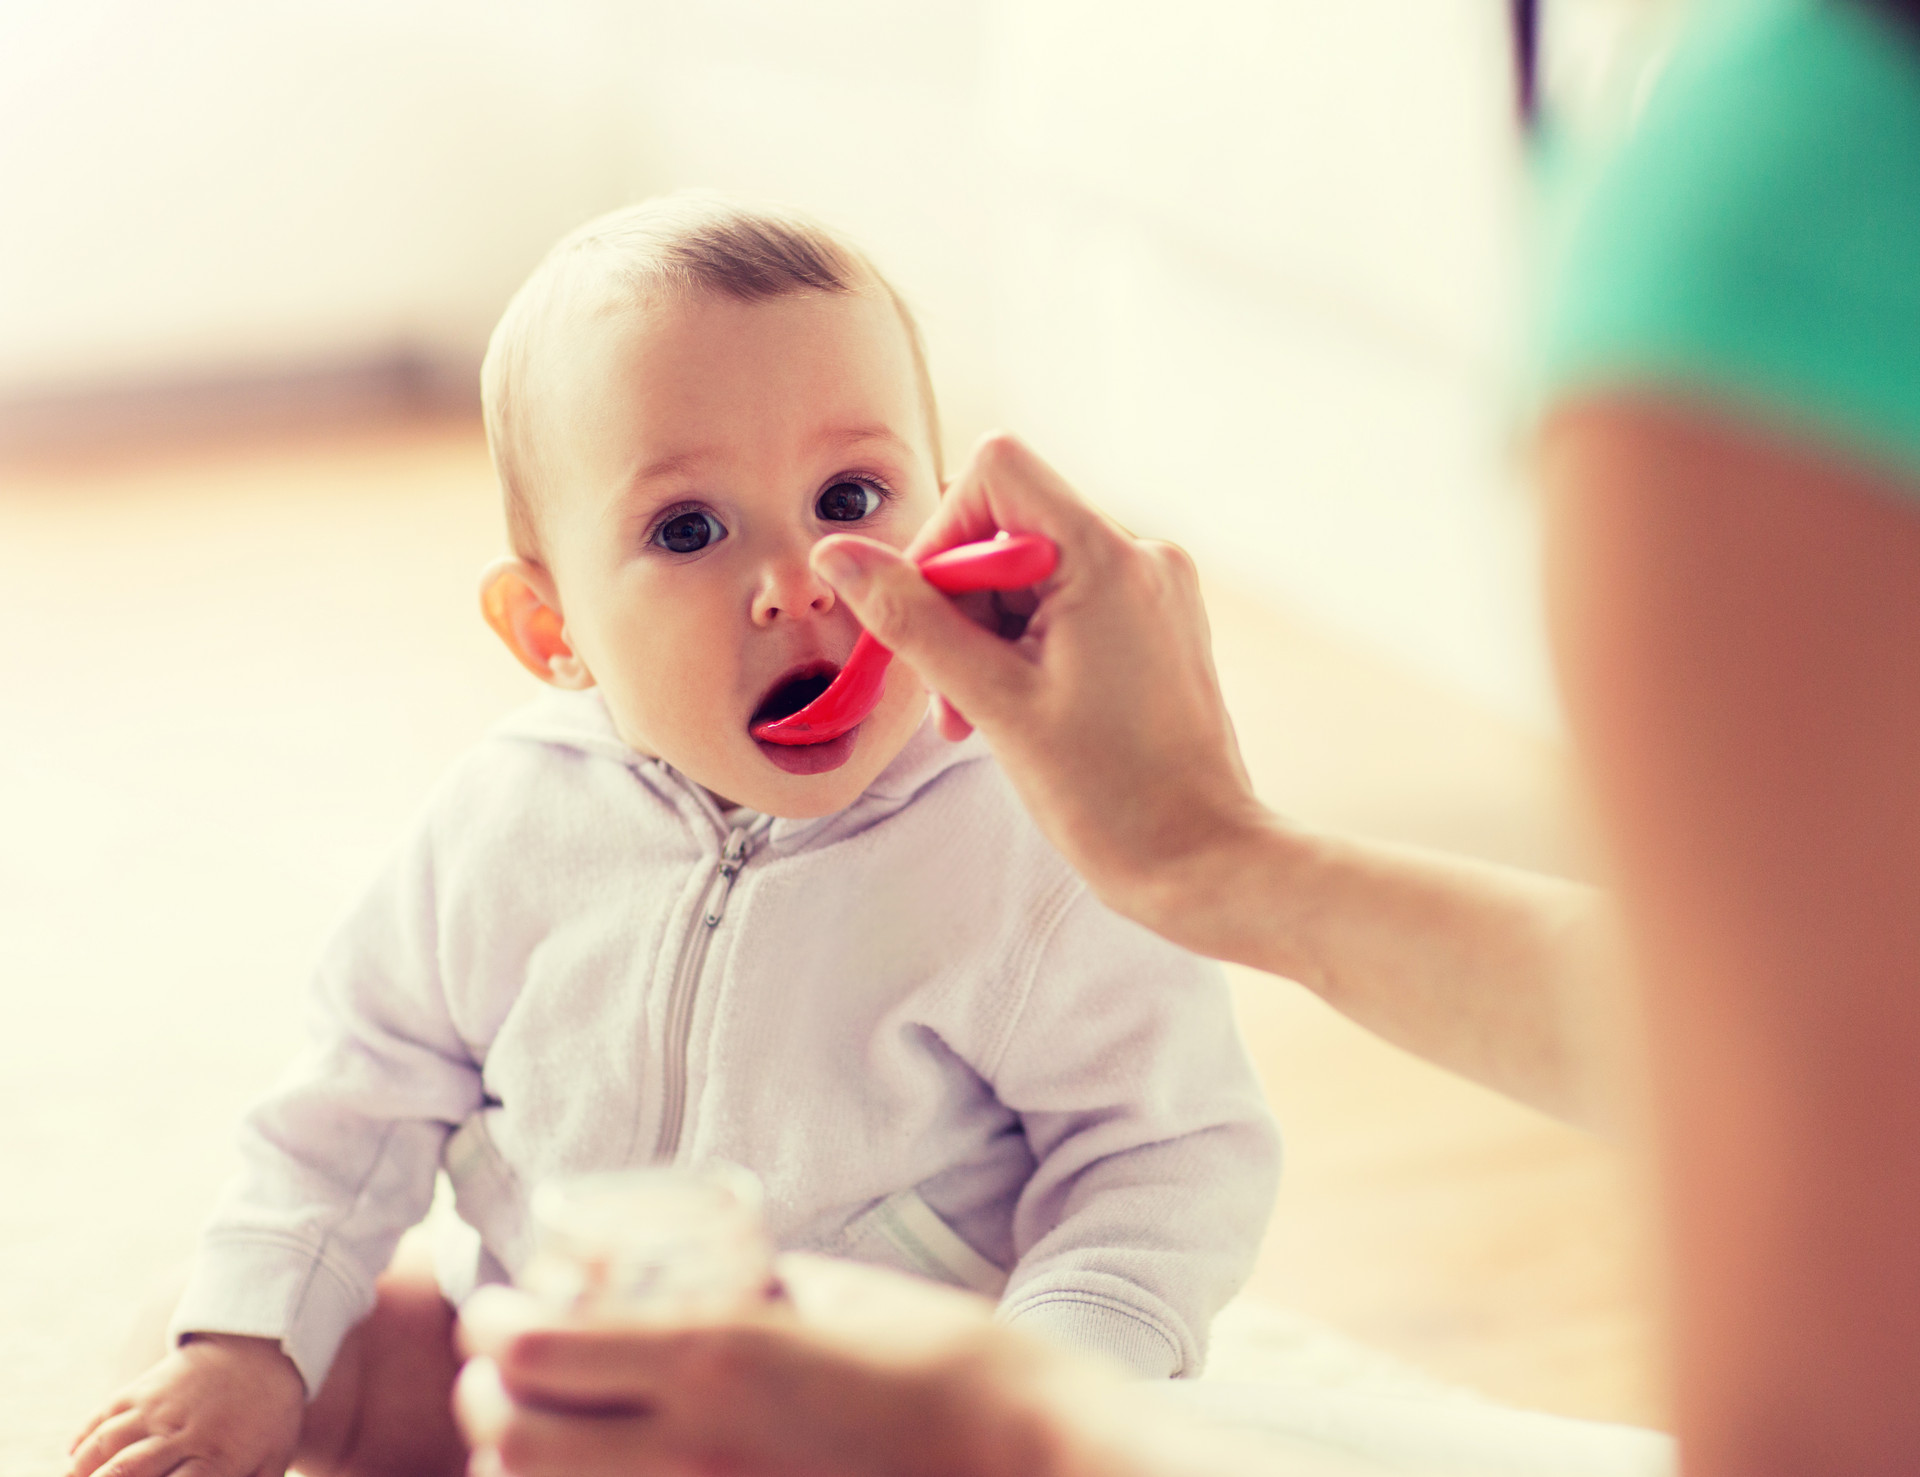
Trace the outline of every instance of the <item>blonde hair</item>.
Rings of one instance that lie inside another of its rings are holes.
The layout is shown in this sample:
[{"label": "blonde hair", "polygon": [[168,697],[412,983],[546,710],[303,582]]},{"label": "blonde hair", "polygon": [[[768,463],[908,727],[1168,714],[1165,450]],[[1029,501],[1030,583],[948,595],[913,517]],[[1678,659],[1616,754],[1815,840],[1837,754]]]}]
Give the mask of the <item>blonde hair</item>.
[{"label": "blonde hair", "polygon": [[642,302],[650,297],[717,293],[743,301],[759,301],[807,293],[850,293],[877,287],[892,303],[907,335],[936,472],[943,475],[937,408],[921,335],[912,313],[893,287],[855,246],[827,227],[793,210],[744,203],[707,192],[681,192],[644,201],[587,222],[556,243],[513,297],[492,335],[480,377],[488,446],[502,487],[510,546],[521,557],[538,558],[539,439],[530,405],[548,335],[558,321]]}]

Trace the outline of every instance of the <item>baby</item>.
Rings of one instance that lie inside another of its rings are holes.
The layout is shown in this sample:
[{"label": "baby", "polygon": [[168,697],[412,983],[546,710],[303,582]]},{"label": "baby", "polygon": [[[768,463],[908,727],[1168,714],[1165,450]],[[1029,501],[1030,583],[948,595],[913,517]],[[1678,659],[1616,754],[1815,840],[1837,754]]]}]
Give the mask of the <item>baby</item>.
[{"label": "baby", "polygon": [[529,1256],[529,1189],[554,1176],[650,1163],[737,1162],[759,1175],[777,1243],[902,1268],[995,1296],[1004,1320],[1162,1378],[1199,1372],[1209,1320],[1248,1274],[1276,1186],[1277,1138],[1235,1031],[1221,973],[1105,910],[1039,835],[977,739],[949,746],[925,719],[926,693],[899,662],[869,718],[834,741],[788,748],[753,739],[752,723],[799,708],[846,661],[860,628],[808,566],[814,541],[847,530],[903,546],[933,510],[942,488],[935,406],[917,331],[902,301],[857,250],[803,217],[680,195],[614,213],[562,240],[516,296],[493,336],[482,383],[513,553],[485,573],[482,608],[501,640],[552,692],[498,729],[442,782],[413,835],[323,957],[313,1050],[244,1124],[244,1170],[211,1224],[173,1324],[174,1351],[89,1428],[75,1463],[82,1475],[121,1452],[112,1477],[154,1477],[197,1456],[207,1477],[245,1477],[277,1460],[360,1319],[402,1233],[424,1217],[442,1168],[471,1239],[438,1268],[447,1301],[514,1274]]}]

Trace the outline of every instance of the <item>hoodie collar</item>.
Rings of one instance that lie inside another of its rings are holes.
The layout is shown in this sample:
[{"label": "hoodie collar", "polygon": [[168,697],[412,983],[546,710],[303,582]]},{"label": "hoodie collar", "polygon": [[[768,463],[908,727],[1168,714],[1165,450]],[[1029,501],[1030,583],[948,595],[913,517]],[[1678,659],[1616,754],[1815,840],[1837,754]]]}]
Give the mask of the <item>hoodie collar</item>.
[{"label": "hoodie collar", "polygon": [[[492,730],[497,737],[547,744],[620,764],[658,787],[682,814],[711,827],[716,810],[709,796],[671,765],[638,752],[621,738],[597,688],[578,693],[551,688],[525,707],[509,715]],[[768,841],[775,851],[794,851],[852,836],[901,809],[948,770],[985,759],[989,751],[977,734],[957,744],[943,740],[929,717],[867,789],[843,810],[819,817],[774,819]]]}]

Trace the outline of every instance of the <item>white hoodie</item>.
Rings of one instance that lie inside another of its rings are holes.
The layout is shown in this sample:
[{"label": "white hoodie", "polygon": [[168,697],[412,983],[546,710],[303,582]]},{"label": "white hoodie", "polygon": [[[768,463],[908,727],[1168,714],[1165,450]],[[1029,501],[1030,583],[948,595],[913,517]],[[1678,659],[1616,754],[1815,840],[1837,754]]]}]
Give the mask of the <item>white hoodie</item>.
[{"label": "white hoodie", "polygon": [[777,1243],[908,1269],[999,1296],[1004,1319],[1161,1377],[1199,1373],[1209,1321],[1247,1276],[1276,1190],[1279,1140],[1236,1033],[1221,971],[1107,911],[1037,832],[978,740],[954,747],[925,727],[854,805],[817,820],[724,816],[701,788],[621,741],[596,694],[553,693],[503,724],[441,783],[410,841],[334,940],[316,975],[314,1047],[243,1125],[244,1169],[212,1221],[173,1329],[276,1337],[316,1393],[347,1329],[366,1313],[399,1235],[424,1216],[441,1166],[477,1243],[464,1268],[441,1273],[450,1297],[514,1273],[529,1255],[528,1189],[551,1176],[651,1163],[732,1160],[760,1175]]}]

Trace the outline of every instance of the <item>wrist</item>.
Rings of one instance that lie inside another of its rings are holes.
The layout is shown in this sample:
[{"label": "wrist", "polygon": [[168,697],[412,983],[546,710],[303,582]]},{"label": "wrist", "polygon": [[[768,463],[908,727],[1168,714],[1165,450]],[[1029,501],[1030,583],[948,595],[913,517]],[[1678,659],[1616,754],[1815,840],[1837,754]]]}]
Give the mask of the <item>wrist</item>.
[{"label": "wrist", "polygon": [[262,1369],[283,1369],[304,1400],[305,1385],[297,1367],[275,1338],[214,1332],[187,1331],[180,1335],[178,1348],[190,1358],[214,1358],[230,1361],[242,1361]]},{"label": "wrist", "polygon": [[1139,880],[1129,915],[1192,952],[1296,979],[1309,972],[1307,952],[1300,946],[1297,902],[1302,895],[1301,882],[1318,866],[1319,839],[1252,800],[1213,821],[1187,846],[1168,849],[1157,866]]}]

